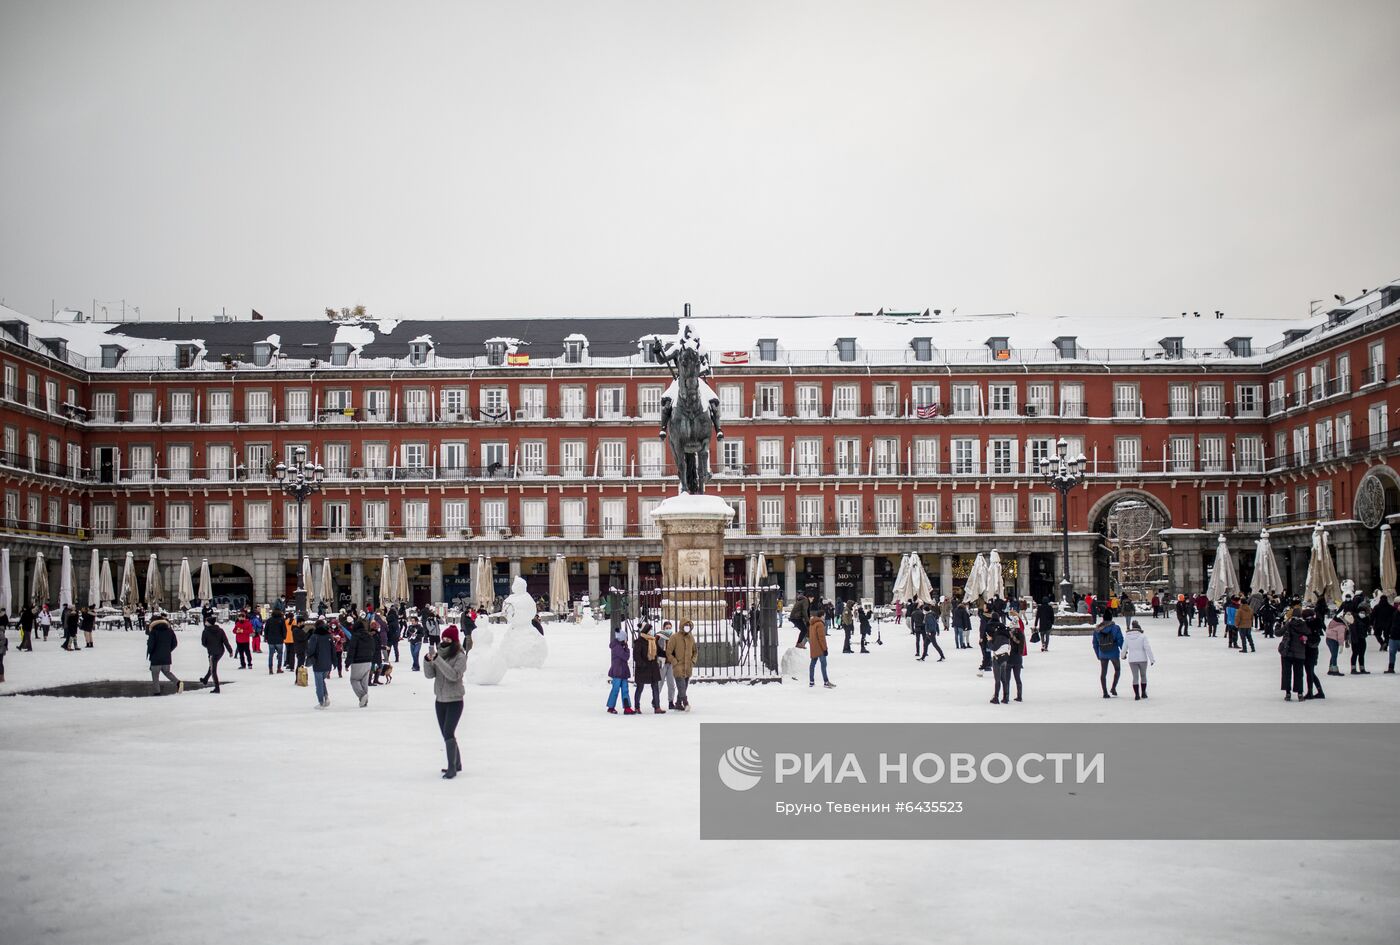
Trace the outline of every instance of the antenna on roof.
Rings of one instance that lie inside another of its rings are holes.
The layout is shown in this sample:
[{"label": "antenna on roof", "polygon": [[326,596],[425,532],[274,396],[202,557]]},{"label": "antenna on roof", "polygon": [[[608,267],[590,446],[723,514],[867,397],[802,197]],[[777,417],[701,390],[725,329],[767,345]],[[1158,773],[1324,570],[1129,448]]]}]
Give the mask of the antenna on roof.
[{"label": "antenna on roof", "polygon": [[691,316],[691,308],[690,303],[684,303],[684,318],[688,320]]},{"label": "antenna on roof", "polygon": [[1346,301],[1343,295],[1339,294],[1334,294],[1334,298],[1340,303],[1345,303]]}]

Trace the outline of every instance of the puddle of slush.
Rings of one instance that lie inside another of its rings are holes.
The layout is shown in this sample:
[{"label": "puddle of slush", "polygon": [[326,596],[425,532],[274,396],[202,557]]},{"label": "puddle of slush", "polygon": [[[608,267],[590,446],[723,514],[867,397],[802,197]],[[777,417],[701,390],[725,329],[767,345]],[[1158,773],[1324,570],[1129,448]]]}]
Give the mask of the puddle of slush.
[{"label": "puddle of slush", "polygon": [[[122,698],[155,696],[151,681],[118,680],[69,684],[17,692],[10,695],[66,697],[75,698]],[[160,695],[176,695],[176,685],[162,678]],[[185,693],[211,687],[196,680],[185,681]],[[222,682],[222,687],[230,686],[233,682]]]}]

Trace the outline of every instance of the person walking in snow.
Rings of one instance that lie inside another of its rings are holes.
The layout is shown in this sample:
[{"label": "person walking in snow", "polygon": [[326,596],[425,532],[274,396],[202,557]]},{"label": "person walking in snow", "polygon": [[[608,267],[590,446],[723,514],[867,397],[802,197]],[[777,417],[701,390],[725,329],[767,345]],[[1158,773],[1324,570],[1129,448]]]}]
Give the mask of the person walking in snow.
[{"label": "person walking in snow", "polygon": [[[1281,659],[1281,688],[1285,693],[1285,701],[1292,701],[1294,693],[1302,700],[1306,653],[1309,631],[1303,615],[1290,617],[1284,624],[1278,649]],[[1307,616],[1313,615],[1311,609],[1304,609],[1303,614]]]},{"label": "person walking in snow", "polygon": [[651,686],[653,714],[665,714],[665,710],[660,707],[661,662],[658,658],[659,652],[658,639],[649,622],[644,622],[641,629],[633,643],[632,651],[634,670],[635,692],[638,712],[640,711],[644,689],[647,685]]},{"label": "person walking in snow", "polygon": [[62,649],[72,651],[78,651],[77,637],[79,626],[79,616],[76,609],[65,606],[62,615],[63,638]]},{"label": "person walking in snow", "polygon": [[676,708],[681,711],[690,711],[688,688],[697,658],[697,648],[693,633],[693,623],[688,619],[681,622],[680,626],[672,635],[666,646],[666,655],[676,679],[677,687]]},{"label": "person walking in snow", "polygon": [[800,631],[796,647],[801,648],[806,648],[809,629],[809,602],[803,592],[799,591],[788,616],[790,622]]},{"label": "person walking in snow", "polygon": [[36,615],[29,603],[25,603],[21,610],[19,618],[21,634],[18,649],[24,651],[33,651],[33,638],[36,620]]},{"label": "person walking in snow", "polygon": [[252,653],[250,647],[254,634],[253,625],[246,611],[241,611],[234,625],[234,637],[239,665],[239,669],[251,669],[253,665]]},{"label": "person walking in snow", "polygon": [[1124,652],[1130,668],[1135,701],[1147,698],[1147,671],[1149,665],[1155,665],[1155,658],[1150,643],[1140,624],[1136,619],[1129,623],[1129,630],[1124,636]]},{"label": "person walking in snow", "polygon": [[994,679],[994,693],[990,703],[996,704],[1009,702],[1010,658],[1012,647],[1010,630],[1006,618],[1000,613],[992,612],[987,624],[988,646],[991,656],[991,668]]},{"label": "person walking in snow", "polygon": [[332,620],[329,626],[329,635],[332,642],[334,667],[337,673],[337,678],[343,678],[344,656],[349,640],[349,634],[346,628],[345,621],[349,619],[342,613],[339,619]]},{"label": "person walking in snow", "polygon": [[274,656],[276,660],[276,673],[282,673],[283,669],[286,629],[284,613],[280,610],[274,610],[264,623],[263,634],[268,645],[268,673],[273,675],[273,668]]},{"label": "person walking in snow", "polygon": [[217,664],[225,653],[232,655],[233,649],[226,632],[214,619],[211,612],[207,617],[201,637],[201,643],[208,655],[209,669],[201,679],[201,683],[209,683],[212,678],[213,685],[210,693],[216,694],[220,692],[220,683],[217,672]]},{"label": "person walking in snow", "polygon": [[1236,606],[1234,620],[1237,641],[1240,653],[1256,652],[1252,634],[1255,618],[1255,613],[1251,604],[1246,600],[1241,599]]},{"label": "person walking in snow", "polygon": [[84,634],[85,642],[85,648],[94,648],[93,634],[95,627],[96,618],[90,606],[84,605],[81,609],[79,616],[79,629]]},{"label": "person walking in snow", "polygon": [[1314,613],[1312,618],[1305,620],[1308,628],[1308,636],[1305,644],[1304,669],[1306,684],[1306,692],[1302,699],[1325,699],[1321,684],[1316,674],[1316,668],[1319,661],[1319,653],[1324,635],[1324,618],[1322,614]]},{"label": "person walking in snow", "polygon": [[348,648],[347,661],[350,665],[350,676],[352,690],[358,698],[360,707],[366,707],[368,703],[368,680],[377,657],[378,639],[365,616],[361,615],[355,621]]},{"label": "person walking in snow", "polygon": [[1218,630],[1220,615],[1219,611],[1214,601],[1208,599],[1205,610],[1205,617],[1207,628],[1209,638],[1215,638],[1218,634]]},{"label": "person walking in snow", "polygon": [[[1100,679],[1103,698],[1116,697],[1116,687],[1121,675],[1120,655],[1124,640],[1122,631],[1109,613],[1091,635],[1092,645],[1096,656],[1100,663]],[[1111,685],[1107,681],[1107,673],[1111,663],[1113,670],[1113,679]]]},{"label": "person walking in snow", "polygon": [[331,639],[329,628],[324,618],[317,618],[308,639],[306,649],[306,660],[314,678],[317,708],[322,709],[329,707],[329,700],[326,681],[334,661],[334,645]]},{"label": "person walking in snow", "polygon": [[871,626],[872,614],[869,606],[863,606],[858,609],[858,614],[860,641],[860,653],[865,654],[869,654],[868,645],[868,637],[871,632]]},{"label": "person walking in snow", "polygon": [[159,678],[162,674],[176,685],[176,692],[183,692],[183,682],[172,673],[173,651],[178,645],[178,640],[172,626],[163,614],[157,613],[147,628],[147,656],[150,667],[154,695],[161,695]]},{"label": "person walking in snow", "polygon": [[44,642],[48,641],[50,631],[52,627],[53,618],[51,613],[47,604],[44,604],[38,612],[36,620],[38,630],[41,635]]},{"label": "person walking in snow", "polygon": [[467,654],[472,645],[470,637],[463,644],[458,626],[450,625],[441,632],[441,647],[430,649],[423,661],[422,670],[425,676],[433,680],[435,713],[446,750],[447,765],[442,771],[443,779],[453,779],[462,769],[461,752],[454,734],[463,712],[465,691],[463,682],[467,661]]},{"label": "person walking in snow", "polygon": [[1364,603],[1351,611],[1347,611],[1345,616],[1351,618],[1347,621],[1349,626],[1349,642],[1351,649],[1351,674],[1370,674],[1365,665],[1365,657],[1370,627],[1370,610]]},{"label": "person walking in snow", "polygon": [[827,657],[828,651],[825,620],[818,614],[814,614],[810,619],[808,631],[809,645],[809,687],[815,687],[815,675],[818,664],[820,664],[825,689],[835,688],[834,684],[829,681],[827,670]]},{"label": "person walking in snow", "polygon": [[935,608],[926,604],[923,610],[923,646],[920,661],[925,661],[930,644],[939,655],[938,661],[942,661],[946,658],[937,640],[940,627],[940,614]]},{"label": "person walking in snow", "polygon": [[[1010,679],[1014,679],[1017,691],[1013,701],[1022,702],[1023,690],[1021,673],[1027,648],[1026,623],[1019,613],[1014,616],[1009,628],[1010,650],[1007,660],[1007,667]],[[1003,693],[1005,693],[1008,681],[1004,679],[1003,684]]]},{"label": "person walking in snow", "polygon": [[629,690],[628,647],[626,641],[627,634],[625,629],[619,628],[612,631],[610,643],[610,690],[607,702],[607,713],[617,714],[616,705],[620,694],[623,707],[623,714],[628,715],[636,714],[632,707]]}]

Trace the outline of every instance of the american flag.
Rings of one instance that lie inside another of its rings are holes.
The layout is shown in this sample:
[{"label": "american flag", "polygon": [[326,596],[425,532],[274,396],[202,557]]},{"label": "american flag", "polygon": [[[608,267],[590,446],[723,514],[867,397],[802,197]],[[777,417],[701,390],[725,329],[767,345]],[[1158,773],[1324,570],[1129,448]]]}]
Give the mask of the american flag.
[{"label": "american flag", "polygon": [[938,416],[938,404],[930,404],[916,407],[916,415],[918,419],[932,419]]},{"label": "american flag", "polygon": [[725,351],[721,353],[720,363],[726,365],[732,365],[747,364],[749,361],[749,351]]}]

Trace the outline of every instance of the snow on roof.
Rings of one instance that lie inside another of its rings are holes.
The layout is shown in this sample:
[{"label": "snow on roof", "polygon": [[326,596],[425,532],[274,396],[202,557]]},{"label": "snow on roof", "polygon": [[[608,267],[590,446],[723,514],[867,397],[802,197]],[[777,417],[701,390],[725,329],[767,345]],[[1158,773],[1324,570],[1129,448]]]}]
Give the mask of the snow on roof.
[{"label": "snow on roof", "polygon": [[373,342],[376,336],[373,329],[357,324],[339,324],[336,329],[332,344],[349,344],[353,352],[358,352]]}]

